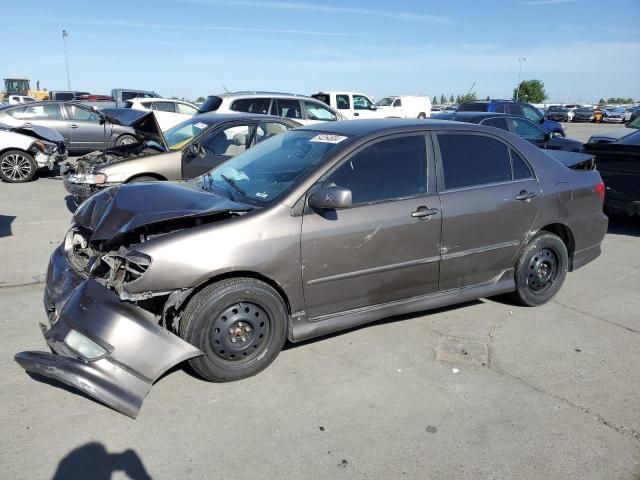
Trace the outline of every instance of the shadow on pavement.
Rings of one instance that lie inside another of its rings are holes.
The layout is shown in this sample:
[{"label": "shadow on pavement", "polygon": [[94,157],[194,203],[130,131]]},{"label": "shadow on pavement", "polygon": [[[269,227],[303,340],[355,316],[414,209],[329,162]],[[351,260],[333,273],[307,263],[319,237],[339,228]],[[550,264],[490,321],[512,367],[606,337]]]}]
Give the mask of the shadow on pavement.
[{"label": "shadow on pavement", "polygon": [[610,216],[609,221],[608,234],[614,234],[640,237],[640,217],[636,216],[632,217],[622,216]]},{"label": "shadow on pavement", "polygon": [[91,442],[75,449],[65,456],[60,462],[52,478],[56,480],[88,479],[97,480],[110,480],[114,472],[124,472],[131,480],[146,480],[151,478],[137,453],[133,450],[126,450],[120,453],[109,453],[103,444],[96,442]]},{"label": "shadow on pavement", "polygon": [[11,225],[16,216],[0,215],[0,238],[6,237],[8,236],[12,236]]}]

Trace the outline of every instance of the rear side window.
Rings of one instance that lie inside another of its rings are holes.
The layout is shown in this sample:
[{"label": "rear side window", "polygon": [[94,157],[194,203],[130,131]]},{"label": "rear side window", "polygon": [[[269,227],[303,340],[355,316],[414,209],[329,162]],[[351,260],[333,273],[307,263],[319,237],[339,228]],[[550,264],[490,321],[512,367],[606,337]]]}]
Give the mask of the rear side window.
[{"label": "rear side window", "polygon": [[121,96],[123,101],[125,100],[129,100],[135,98],[143,96],[140,93],[136,92],[122,91]]},{"label": "rear side window", "polygon": [[467,111],[475,111],[482,112],[487,111],[488,108],[488,104],[484,103],[476,102],[467,102],[469,103],[464,103],[459,106],[457,110],[458,111],[462,112]]},{"label": "rear side window", "polygon": [[197,109],[189,105],[181,103],[177,103],[176,105],[178,113],[190,115],[194,115],[197,113]]},{"label": "rear side window", "polygon": [[218,109],[222,103],[222,98],[215,96],[209,96],[198,109],[198,112],[201,113],[209,112],[218,110]]},{"label": "rear side window", "polygon": [[168,112],[175,113],[175,106],[173,102],[153,102],[151,105],[152,110]]},{"label": "rear side window", "polygon": [[402,105],[401,99],[399,98],[395,100],[393,104],[393,107],[401,107]]},{"label": "rear side window", "polygon": [[523,111],[521,106],[518,104],[509,104],[508,107],[509,113],[514,115],[518,115],[522,116],[523,115]]},{"label": "rear side window", "polygon": [[280,99],[275,99],[271,109],[271,114],[277,116],[285,117],[286,118],[301,119],[302,117],[300,106],[300,102],[298,100]]},{"label": "rear side window", "polygon": [[426,192],[426,181],[427,161],[425,137],[420,135],[393,138],[377,142],[364,148],[349,158],[328,176],[323,183],[324,187],[332,185],[351,189],[353,204],[364,204],[416,196]]},{"label": "rear side window", "polygon": [[74,99],[75,95],[73,92],[56,92],[54,96],[54,100],[63,101],[69,101]]},{"label": "rear side window", "polygon": [[451,134],[443,133],[437,135],[443,170],[444,186],[447,190],[470,187],[510,181],[512,178],[510,154],[507,145],[495,139],[486,136],[465,134]]},{"label": "rear side window", "polygon": [[270,102],[270,98],[250,98],[246,99],[240,99],[233,102],[230,108],[234,111],[258,114],[267,114],[269,110]]},{"label": "rear side window", "polygon": [[527,162],[523,159],[521,155],[514,150],[510,148],[511,162],[512,160],[513,178],[515,180],[519,180],[531,178],[533,177],[533,173]]},{"label": "rear side window", "polygon": [[350,100],[348,95],[336,95],[336,105],[338,109],[350,109]]},{"label": "rear side window", "polygon": [[481,122],[482,125],[489,126],[496,128],[498,128],[504,130],[509,131],[509,129],[506,120],[503,118],[491,118],[485,120]]},{"label": "rear side window", "polygon": [[495,112],[500,113],[507,113],[506,105],[502,104],[500,105],[499,105],[495,108]]},{"label": "rear side window", "polygon": [[30,106],[23,106],[7,110],[6,113],[14,118],[22,120],[36,119],[37,120],[63,120],[60,110],[59,104],[45,104]]}]

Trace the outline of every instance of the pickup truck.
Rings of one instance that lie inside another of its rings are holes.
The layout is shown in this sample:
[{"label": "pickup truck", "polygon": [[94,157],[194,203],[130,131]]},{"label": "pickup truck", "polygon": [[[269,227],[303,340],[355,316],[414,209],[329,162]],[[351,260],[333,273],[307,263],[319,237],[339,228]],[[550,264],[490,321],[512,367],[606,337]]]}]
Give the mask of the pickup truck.
[{"label": "pickup truck", "polygon": [[336,110],[345,117],[349,119],[384,118],[390,116],[388,113],[383,111],[376,106],[371,98],[364,94],[355,92],[333,91],[322,91],[310,96],[323,102]]}]

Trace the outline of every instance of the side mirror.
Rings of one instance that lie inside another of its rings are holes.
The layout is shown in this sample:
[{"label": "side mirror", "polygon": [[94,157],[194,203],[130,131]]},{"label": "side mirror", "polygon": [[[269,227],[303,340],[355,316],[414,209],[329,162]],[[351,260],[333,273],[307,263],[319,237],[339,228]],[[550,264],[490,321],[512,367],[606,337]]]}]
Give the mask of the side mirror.
[{"label": "side mirror", "polygon": [[372,105],[368,108],[370,108],[370,110],[377,110],[378,108],[376,105]]},{"label": "side mirror", "polygon": [[191,143],[187,148],[187,154],[190,156],[198,156],[202,154],[203,150],[200,144],[196,143]]},{"label": "side mirror", "polygon": [[329,187],[327,188],[318,188],[309,196],[308,203],[310,207],[317,210],[330,209],[340,209],[349,208],[352,204],[352,193],[350,189],[339,187]]}]

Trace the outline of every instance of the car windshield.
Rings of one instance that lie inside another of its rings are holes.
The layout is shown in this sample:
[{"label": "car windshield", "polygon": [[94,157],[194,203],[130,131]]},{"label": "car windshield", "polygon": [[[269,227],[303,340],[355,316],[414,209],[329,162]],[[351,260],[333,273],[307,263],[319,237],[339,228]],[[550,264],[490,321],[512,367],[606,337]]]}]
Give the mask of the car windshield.
[{"label": "car windshield", "polygon": [[593,113],[594,111],[593,109],[589,108],[580,108],[576,110],[576,112],[585,113]]},{"label": "car windshield", "polygon": [[300,131],[292,130],[264,141],[246,152],[231,159],[200,177],[193,180],[204,189],[213,193],[222,189],[235,199],[252,205],[261,206],[271,203],[289,191],[299,179],[323,161],[336,146],[349,138],[343,135],[329,134],[306,130]]},{"label": "car windshield", "polygon": [[211,126],[217,120],[202,118],[196,116],[176,125],[163,133],[168,147],[173,151],[180,150],[186,146],[192,139],[198,136]]},{"label": "car windshield", "polygon": [[376,103],[377,106],[385,107],[386,106],[391,106],[394,100],[394,98],[390,97],[385,97]]}]

